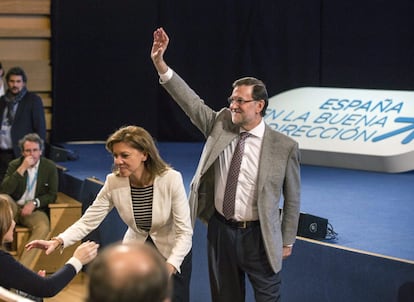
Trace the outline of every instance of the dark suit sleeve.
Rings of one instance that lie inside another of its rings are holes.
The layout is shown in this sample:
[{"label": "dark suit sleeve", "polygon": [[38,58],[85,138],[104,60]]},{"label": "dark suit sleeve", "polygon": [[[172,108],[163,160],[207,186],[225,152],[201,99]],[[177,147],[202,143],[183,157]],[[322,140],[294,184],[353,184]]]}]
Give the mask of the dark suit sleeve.
[{"label": "dark suit sleeve", "polygon": [[44,110],[43,104],[41,99],[38,95],[34,94],[33,95],[33,105],[31,113],[32,115],[33,124],[33,128],[34,132],[38,134],[45,142],[46,140],[46,126]]},{"label": "dark suit sleeve", "polygon": [[45,142],[46,138],[46,130],[45,115],[43,106],[41,98],[37,95],[28,91],[17,107],[15,119],[11,129],[11,134],[14,152],[16,157],[21,156],[21,151],[18,143],[21,138],[25,135],[29,133],[37,133]]},{"label": "dark suit sleeve", "polygon": [[25,190],[26,186],[26,177],[19,174],[16,170],[20,166],[22,162],[22,158],[14,160],[10,162],[4,178],[1,185],[1,192],[10,195],[14,200],[18,200],[23,194]]},{"label": "dark suit sleeve", "polygon": [[39,297],[50,297],[55,295],[65,287],[76,275],[76,270],[72,265],[68,264],[64,265],[60,270],[48,277],[42,277],[25,267],[17,261],[9,254],[0,250],[0,265],[2,272],[0,275],[0,286],[10,289],[12,288],[23,291],[29,294]]}]

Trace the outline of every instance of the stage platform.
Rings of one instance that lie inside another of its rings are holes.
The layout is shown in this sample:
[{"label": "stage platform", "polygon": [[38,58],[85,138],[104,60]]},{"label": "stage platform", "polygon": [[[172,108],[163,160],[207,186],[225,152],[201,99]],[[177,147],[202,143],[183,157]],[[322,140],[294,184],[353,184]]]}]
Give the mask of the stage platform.
[{"label": "stage platform", "polygon": [[[317,241],[299,237],[292,256],[284,262],[283,277],[283,301],[402,301],[398,296],[401,290],[414,290],[414,235],[413,228],[414,206],[414,172],[392,174],[302,165],[301,169],[302,187],[302,199],[301,212],[310,214],[328,219],[334,230],[338,234],[335,240]],[[74,161],[57,162],[60,167],[60,190],[69,195],[82,201],[87,207],[112,168],[112,156],[105,150],[103,142],[75,142],[62,144],[61,146],[76,153],[79,158]],[[197,221],[193,242],[193,271],[191,291],[191,301],[210,301],[208,282],[206,247],[206,227]],[[176,169],[182,172],[187,191],[202,149],[203,143],[187,143],[159,142],[158,146],[162,157]],[[104,245],[122,238],[125,227],[121,222],[114,223],[118,218],[115,212],[106,219],[113,221],[103,223],[98,237]],[[253,294],[249,286],[246,301],[254,301]]]}]

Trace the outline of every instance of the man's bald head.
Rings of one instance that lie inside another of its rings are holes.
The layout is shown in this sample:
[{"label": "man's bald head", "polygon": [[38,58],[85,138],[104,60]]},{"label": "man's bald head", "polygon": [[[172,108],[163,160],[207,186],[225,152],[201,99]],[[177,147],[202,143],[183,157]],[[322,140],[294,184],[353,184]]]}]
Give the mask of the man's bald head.
[{"label": "man's bald head", "polygon": [[108,247],[92,262],[88,270],[90,279],[89,286],[89,302],[108,302],[149,301],[153,302],[160,301],[165,301],[169,296],[169,278],[165,262],[154,248],[145,244],[135,243],[129,243],[127,244],[115,244]]}]

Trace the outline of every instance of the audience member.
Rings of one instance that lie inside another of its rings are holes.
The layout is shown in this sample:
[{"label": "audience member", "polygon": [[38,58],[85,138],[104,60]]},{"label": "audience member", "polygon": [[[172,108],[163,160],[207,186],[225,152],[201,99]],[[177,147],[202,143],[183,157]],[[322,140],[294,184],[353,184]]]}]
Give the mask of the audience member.
[{"label": "audience member", "polygon": [[2,181],[8,166],[9,162],[20,155],[20,151],[18,147],[18,141],[25,135],[29,133],[37,133],[45,142],[46,136],[46,127],[44,110],[41,98],[37,95],[28,91],[26,87],[27,77],[23,69],[19,67],[13,67],[6,73],[6,79],[8,88],[5,95],[0,98],[0,123],[1,127],[0,132],[0,182]]},{"label": "audience member", "polygon": [[[295,241],[300,211],[300,170],[298,144],[288,137],[271,129],[263,120],[268,104],[268,97],[265,85],[258,79],[247,77],[234,82],[232,92],[228,100],[229,107],[216,111],[207,106],[204,102],[164,61],[164,54],[170,41],[166,33],[162,28],[155,30],[151,56],[162,85],[207,139],[201,158],[190,188],[190,207],[203,221],[208,222],[208,253],[211,293],[213,301],[245,301],[245,274],[249,277],[255,293],[255,301],[280,301],[281,275],[282,259],[290,255]],[[284,198],[283,205],[279,202],[282,194]],[[236,166],[235,159],[239,160]]]},{"label": "audience member", "polygon": [[92,263],[88,266],[89,284],[89,294],[87,302],[162,302],[170,301],[170,285],[168,272],[162,258],[154,248],[146,244],[135,242],[131,242],[126,244],[114,244],[105,248]]},{"label": "audience member", "polygon": [[[56,201],[58,186],[58,175],[56,166],[54,162],[42,156],[44,145],[43,140],[35,133],[28,133],[19,142],[22,156],[10,162],[4,179],[0,187],[1,196],[9,201],[15,218],[18,224],[29,228],[31,234],[28,240],[41,239],[46,239],[50,231],[49,212],[48,204]],[[24,250],[19,261],[32,270],[34,265],[33,261],[38,253]]]},{"label": "audience member", "polygon": [[115,171],[108,175],[104,184],[93,203],[76,223],[50,241],[37,240],[28,244],[27,249],[37,248],[46,249],[46,254],[50,253],[60,246],[66,247],[83,238],[99,226],[108,213],[115,207],[128,228],[124,237],[124,242],[135,240],[153,245],[160,253],[164,257],[169,274],[173,275],[174,283],[173,301],[189,301],[189,287],[191,272],[191,261],[192,229],[188,202],[181,174],[170,167],[161,157],[150,134],[143,128],[135,126],[126,126],[111,134],[106,143],[107,150],[113,155]]},{"label": "audience member", "polygon": [[[10,254],[0,247],[0,286],[9,289],[14,289],[23,291],[31,295],[39,297],[50,297],[55,295],[67,285],[76,275],[81,269],[83,265],[87,264],[96,257],[99,245],[93,242],[85,242],[76,249],[73,255],[62,268],[50,276],[45,276],[45,271],[40,271],[36,273],[22,265]],[[11,207],[7,200],[0,197],[0,237],[3,244],[13,241],[13,234],[15,223],[13,219]]]}]

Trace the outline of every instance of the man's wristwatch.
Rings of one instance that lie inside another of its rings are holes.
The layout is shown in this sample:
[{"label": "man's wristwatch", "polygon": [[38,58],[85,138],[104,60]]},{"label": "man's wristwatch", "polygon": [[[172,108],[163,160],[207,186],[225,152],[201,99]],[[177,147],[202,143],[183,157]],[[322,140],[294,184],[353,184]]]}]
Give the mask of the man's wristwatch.
[{"label": "man's wristwatch", "polygon": [[33,199],[35,200],[32,200],[33,203],[36,209],[37,208],[39,207],[39,201],[37,199]]}]

